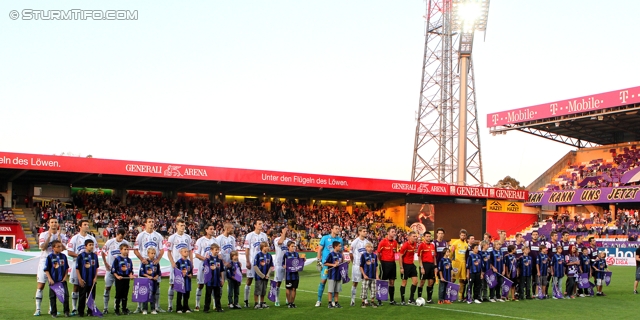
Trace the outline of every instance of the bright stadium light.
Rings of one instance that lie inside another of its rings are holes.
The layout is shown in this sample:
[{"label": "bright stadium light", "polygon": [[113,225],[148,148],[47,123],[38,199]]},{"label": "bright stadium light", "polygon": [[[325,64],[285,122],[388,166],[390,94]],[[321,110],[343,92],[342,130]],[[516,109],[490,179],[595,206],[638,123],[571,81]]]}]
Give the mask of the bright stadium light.
[{"label": "bright stadium light", "polygon": [[467,161],[466,153],[467,149],[467,97],[467,88],[469,61],[472,51],[474,31],[486,31],[489,9],[490,0],[452,0],[452,20],[453,30],[460,32],[459,44],[460,66],[460,102],[458,134],[458,154],[457,183],[460,185],[466,185]]}]

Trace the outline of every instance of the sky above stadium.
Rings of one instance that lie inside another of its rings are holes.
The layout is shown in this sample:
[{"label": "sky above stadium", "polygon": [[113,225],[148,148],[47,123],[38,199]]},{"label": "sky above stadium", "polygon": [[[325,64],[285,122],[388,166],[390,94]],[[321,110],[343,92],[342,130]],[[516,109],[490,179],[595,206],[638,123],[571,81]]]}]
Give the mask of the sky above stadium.
[{"label": "sky above stadium", "polygon": [[[406,180],[410,179],[424,44],[425,2],[420,0],[226,1],[55,1],[0,1],[0,84],[2,151],[44,154],[71,153],[95,157]],[[515,131],[501,136],[491,136],[486,126],[486,114],[624,88],[638,86],[640,39],[636,22],[640,1],[616,1],[606,6],[602,1],[524,1],[492,0],[486,37],[476,36],[473,55],[485,181],[492,184],[509,174],[527,185],[573,148]],[[126,21],[53,21],[14,19],[12,9],[23,15],[24,10],[137,10],[139,19]]]}]

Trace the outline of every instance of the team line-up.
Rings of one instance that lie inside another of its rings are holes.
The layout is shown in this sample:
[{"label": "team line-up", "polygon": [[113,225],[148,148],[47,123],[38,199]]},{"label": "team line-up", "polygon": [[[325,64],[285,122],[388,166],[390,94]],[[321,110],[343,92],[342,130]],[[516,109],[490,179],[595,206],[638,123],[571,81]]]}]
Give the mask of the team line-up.
[{"label": "team line-up", "polygon": [[[383,279],[389,304],[395,305],[396,253],[400,254],[401,304],[416,304],[415,293],[419,304],[432,302],[434,284],[439,281],[438,304],[449,304],[453,300],[447,287],[459,280],[458,299],[472,303],[493,302],[533,298],[532,292],[540,298],[547,298],[550,285],[561,292],[563,277],[567,277],[565,290],[553,298],[585,296],[588,290],[578,288],[576,280],[578,275],[586,273],[595,280],[598,295],[603,295],[602,286],[607,267],[603,252],[599,254],[592,238],[586,246],[578,235],[575,244],[569,242],[568,233],[563,233],[562,240],[552,231],[550,241],[539,241],[537,231],[533,232],[531,241],[525,241],[519,233],[512,245],[501,232],[500,240],[492,241],[487,233],[479,245],[465,230],[460,230],[460,238],[447,243],[444,239],[444,229],[437,229],[435,242],[427,232],[421,242],[415,232],[410,232],[408,240],[401,247],[397,244],[395,227],[390,227],[375,252],[372,243],[367,240],[367,229],[358,228],[358,236],[349,246],[350,259],[345,260],[340,225],[334,225],[330,234],[323,236],[318,247],[318,265],[322,272],[315,307],[320,307],[325,287],[328,287],[329,308],[342,308],[338,300],[345,277],[344,264],[352,262],[351,306],[355,306],[358,283],[363,282],[361,296],[363,308],[381,306],[384,299],[376,291],[376,282]],[[229,309],[241,309],[238,298],[242,278],[233,225],[226,223],[222,234],[215,238],[213,225],[205,225],[205,234],[192,246],[191,237],[185,233],[185,222],[179,218],[176,222],[176,233],[169,237],[167,252],[174,273],[170,271],[167,312],[159,307],[161,277],[160,260],[165,252],[162,248],[162,236],[154,230],[155,219],[146,218],[144,231],[139,234],[133,247],[124,238],[125,230],[121,229],[102,247],[101,254],[105,269],[104,309],[100,313],[95,305],[95,287],[100,261],[95,251],[96,239],[88,233],[89,221],[80,220],[80,231],[67,242],[59,227],[57,219],[48,219],[49,230],[40,234],[39,242],[42,253],[37,275],[36,316],[40,316],[44,285],[49,284],[50,315],[58,316],[56,300],[62,301],[64,316],[93,315],[108,313],[111,287],[115,286],[115,315],[130,314],[127,304],[131,279],[137,277],[149,279],[152,284],[149,302],[138,303],[134,313],[173,312],[173,300],[177,290],[176,313],[199,311],[203,288],[205,292],[204,312],[223,312],[221,303],[222,287],[227,281]],[[275,260],[269,252],[268,236],[262,231],[262,220],[254,223],[255,230],[245,238],[247,278],[244,288],[244,308],[248,308],[252,281],[256,280],[253,309],[269,308],[264,300],[272,271],[275,282],[275,306],[280,306],[280,284],[285,281],[287,307],[296,309],[295,300],[299,279],[298,272],[285,271],[286,260],[305,259],[296,252],[295,243],[286,237],[288,229],[284,227],[273,241],[276,251]],[[189,307],[194,257],[202,262],[203,267],[198,269],[195,309]],[[135,272],[129,254],[130,248],[141,262],[140,270]],[[508,292],[502,292],[503,282],[514,283]],[[411,280],[409,300],[405,302],[407,280]],[[70,307],[67,277],[73,286]],[[425,282],[427,286],[427,300],[421,298]],[[70,264],[63,253],[64,249],[74,261]],[[420,262],[417,268],[414,262],[416,253]],[[484,277],[488,274],[498,275],[494,278]]]}]

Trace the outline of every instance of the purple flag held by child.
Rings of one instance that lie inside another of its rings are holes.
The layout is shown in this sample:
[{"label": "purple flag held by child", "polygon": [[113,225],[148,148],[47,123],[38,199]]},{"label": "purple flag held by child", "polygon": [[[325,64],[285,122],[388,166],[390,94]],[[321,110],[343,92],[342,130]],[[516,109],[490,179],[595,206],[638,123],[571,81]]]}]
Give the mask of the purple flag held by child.
[{"label": "purple flag held by child", "polygon": [[173,271],[174,275],[174,280],[173,287],[176,292],[185,293],[186,293],[186,289],[183,275],[181,270],[175,267]]},{"label": "purple flag held by child", "polygon": [[54,285],[50,285],[50,287],[54,292],[56,296],[61,303],[64,303],[65,297],[64,299],[64,294],[65,290],[62,283],[60,282],[56,283],[52,284]]},{"label": "purple flag held by child", "polygon": [[589,296],[594,296],[594,292],[593,289],[595,286],[595,284],[591,282],[589,282],[589,287],[587,289]]},{"label": "purple flag held by child", "polygon": [[350,278],[348,276],[348,268],[349,264],[345,262],[346,263],[343,263],[338,266],[342,281],[343,284],[346,283],[350,282]]},{"label": "purple flag held by child", "polygon": [[212,271],[210,267],[211,266],[205,266],[203,263],[202,267],[203,269],[203,275],[204,281],[205,283],[209,283],[212,277]]},{"label": "purple flag held by child", "polygon": [[545,297],[545,295],[542,289],[542,286],[538,283],[537,287],[538,293],[537,295],[538,299],[544,299]]},{"label": "purple flag held by child", "polygon": [[388,281],[382,280],[376,280],[376,296],[377,300],[385,301],[388,300]]},{"label": "purple flag held by child", "polygon": [[503,279],[502,292],[502,296],[504,297],[508,297],[509,293],[510,290],[513,285],[513,282],[510,280],[506,278]]},{"label": "purple flag held by child", "polygon": [[608,286],[609,286],[611,280],[612,272],[608,271],[610,272],[605,272],[604,275],[604,281],[607,287]]},{"label": "purple flag held by child", "polygon": [[467,285],[467,302],[471,303],[473,302],[473,298],[472,294],[471,285]]},{"label": "purple flag held by child", "polygon": [[242,282],[242,273],[240,268],[236,268],[236,270],[233,277],[237,282]]},{"label": "purple flag held by child", "polygon": [[577,280],[579,289],[586,289],[590,287],[589,282],[588,275],[590,274],[586,273],[580,273]]},{"label": "purple flag held by child", "polygon": [[277,290],[277,282],[273,280],[271,280],[270,283],[270,289],[268,295],[268,299],[273,302],[277,301],[276,300],[277,294],[276,296]]},{"label": "purple flag held by child", "polygon": [[146,302],[150,302],[152,297],[151,297],[153,290],[153,280],[146,278],[135,278],[134,281],[132,293],[132,302],[137,302],[141,303]]},{"label": "purple flag held by child", "polygon": [[485,278],[489,287],[489,288],[494,289],[498,282],[497,281],[497,279],[495,273],[490,269],[485,273]]},{"label": "purple flag held by child", "polygon": [[557,283],[554,283],[553,288],[553,296],[558,299],[562,299],[564,298],[562,292],[560,288],[559,288]]},{"label": "purple flag held by child", "polygon": [[451,283],[447,283],[446,292],[446,300],[453,301],[457,301],[458,295],[460,289],[460,285],[453,283],[449,282]]},{"label": "purple flag held by child", "polygon": [[90,293],[89,296],[87,300],[87,307],[91,310],[91,314],[95,317],[103,317],[103,315],[99,310],[95,304],[95,302],[92,295]]},{"label": "purple flag held by child", "polygon": [[288,258],[290,259],[286,259],[286,264],[285,268],[286,272],[299,272],[303,270],[305,260],[301,258]]}]

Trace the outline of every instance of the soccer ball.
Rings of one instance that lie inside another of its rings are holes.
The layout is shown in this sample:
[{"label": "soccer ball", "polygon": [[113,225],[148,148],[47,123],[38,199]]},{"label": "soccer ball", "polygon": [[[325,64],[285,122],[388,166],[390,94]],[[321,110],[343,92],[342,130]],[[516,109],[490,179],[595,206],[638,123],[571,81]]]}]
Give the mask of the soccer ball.
[{"label": "soccer ball", "polygon": [[425,305],[425,301],[424,298],[420,297],[416,299],[416,305],[419,306],[423,306]]}]

